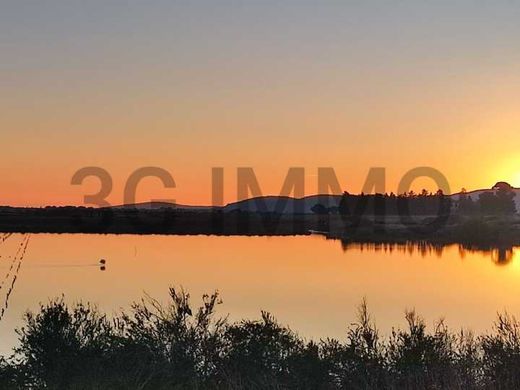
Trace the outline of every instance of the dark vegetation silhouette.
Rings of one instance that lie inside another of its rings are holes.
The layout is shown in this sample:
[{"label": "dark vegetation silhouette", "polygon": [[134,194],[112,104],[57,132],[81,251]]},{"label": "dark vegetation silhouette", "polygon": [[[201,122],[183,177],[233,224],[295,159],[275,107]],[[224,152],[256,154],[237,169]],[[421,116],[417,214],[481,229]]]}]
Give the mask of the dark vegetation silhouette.
[{"label": "dark vegetation silhouette", "polygon": [[491,191],[485,192],[479,195],[479,199],[475,201],[470,197],[464,189],[461,191],[458,207],[458,213],[465,215],[494,215],[509,216],[514,214],[517,212],[514,199],[516,195],[506,183],[498,183],[494,186],[495,191]]},{"label": "dark vegetation silhouette", "polygon": [[357,322],[348,327],[343,340],[328,339],[307,342],[290,329],[281,325],[268,313],[262,311],[260,319],[231,322],[215,314],[216,306],[221,302],[217,293],[205,295],[199,308],[192,307],[188,293],[171,287],[167,305],[148,297],[132,305],[131,310],[110,318],[88,304],[67,305],[63,297],[42,305],[37,313],[27,312],[24,326],[18,330],[19,344],[12,356],[0,359],[0,388],[101,389],[493,389],[516,389],[520,387],[520,325],[515,318],[507,314],[500,314],[491,333],[477,337],[469,332],[451,332],[441,320],[430,332],[424,322],[413,310],[405,313],[408,326],[404,329],[394,329],[388,338],[380,335],[364,301],[359,307]]},{"label": "dark vegetation silhouette", "polygon": [[[409,192],[405,194],[368,194],[352,195],[346,192],[332,203],[331,197],[324,197],[326,201],[312,205],[310,214],[267,211],[260,212],[237,209],[226,211],[222,208],[210,208],[196,211],[162,206],[156,209],[139,209],[130,207],[116,208],[61,207],[29,208],[0,207],[0,232],[135,234],[222,235],[306,235],[315,232],[325,233],[328,237],[363,242],[394,242],[425,240],[442,244],[459,243],[482,245],[520,245],[520,223],[514,201],[515,192],[505,183],[498,183],[492,190],[482,192],[478,198],[473,193],[461,192],[457,199],[446,195],[441,191],[430,193],[424,190],[419,193]],[[301,198],[298,203],[302,207]]]},{"label": "dark vegetation silhouette", "polygon": [[407,213],[413,215],[429,215],[450,214],[452,206],[452,200],[440,190],[434,194],[422,189],[422,192],[418,194],[412,191],[404,194],[397,195],[393,193],[387,194],[368,194],[352,195],[346,192],[342,195],[338,209],[339,214],[344,215],[401,215]]},{"label": "dark vegetation silhouette", "polygon": [[[352,195],[346,192],[342,195],[337,211],[342,215],[403,215],[405,210],[409,210],[410,215],[435,215],[450,214],[492,216],[508,216],[513,215],[517,212],[514,199],[515,195],[510,186],[505,183],[497,183],[493,190],[481,193],[478,200],[474,201],[464,188],[462,190],[457,201],[447,196],[440,190],[433,194],[423,189],[419,194],[412,191],[398,195],[393,193],[387,194],[370,194]],[[316,205],[312,212],[319,214],[336,212],[335,208],[326,208],[322,205]]]}]

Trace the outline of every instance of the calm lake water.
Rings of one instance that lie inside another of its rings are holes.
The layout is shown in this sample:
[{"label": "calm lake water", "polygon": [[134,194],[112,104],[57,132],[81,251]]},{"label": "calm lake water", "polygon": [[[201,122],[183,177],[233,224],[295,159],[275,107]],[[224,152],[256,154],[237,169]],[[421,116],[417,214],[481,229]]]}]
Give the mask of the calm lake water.
[{"label": "calm lake water", "polygon": [[[457,245],[437,249],[410,247],[378,248],[355,245],[344,247],[340,242],[317,236],[271,237],[164,236],[43,234],[31,236],[9,299],[9,305],[0,324],[0,353],[8,353],[18,339],[13,329],[21,326],[24,311],[38,308],[38,303],[63,294],[70,303],[79,300],[95,302],[102,311],[116,313],[147,293],[161,300],[166,300],[168,286],[181,286],[190,292],[194,303],[199,303],[203,293],[219,290],[224,303],[218,307],[221,315],[230,315],[230,319],[258,318],[261,310],[269,310],[281,321],[307,338],[333,337],[342,338],[349,323],[355,320],[357,304],[365,297],[382,333],[388,333],[392,326],[404,326],[403,312],[407,308],[415,308],[430,325],[443,316],[452,328],[469,328],[479,333],[490,328],[497,312],[506,309],[513,314],[520,315],[520,250],[480,252],[463,250]],[[25,235],[13,234],[0,244],[0,274],[1,278],[0,303],[4,302],[23,251]],[[98,261],[106,258],[106,271],[99,270]]]}]

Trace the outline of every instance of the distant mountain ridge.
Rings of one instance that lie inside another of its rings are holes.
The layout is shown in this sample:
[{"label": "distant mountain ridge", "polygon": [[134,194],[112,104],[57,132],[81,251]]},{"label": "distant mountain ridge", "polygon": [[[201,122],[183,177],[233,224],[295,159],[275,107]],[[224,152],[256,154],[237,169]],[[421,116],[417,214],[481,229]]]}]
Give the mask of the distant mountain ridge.
[{"label": "distant mountain ridge", "polygon": [[210,210],[214,208],[213,206],[185,205],[162,201],[153,201],[149,202],[145,202],[133,204],[127,204],[110,207],[116,209],[127,209],[150,210],[166,208],[178,209],[187,210],[196,210],[203,211]]},{"label": "distant mountain ridge", "polygon": [[[313,214],[312,208],[318,204],[331,208],[338,207],[341,200],[341,195],[322,195],[318,194],[297,198],[286,196],[278,196],[272,195],[257,197],[230,203],[224,206],[211,206],[189,205],[178,204],[166,202],[147,202],[130,205],[123,205],[112,207],[118,209],[130,209],[149,210],[165,208],[169,208],[187,211],[208,211],[214,209],[222,210],[224,212],[235,212],[239,211],[260,212],[276,212],[284,214],[295,213]],[[496,186],[504,182],[500,182],[490,189],[480,189],[464,193],[468,197],[475,201],[477,201],[482,193],[497,191]],[[511,191],[516,194],[514,199],[516,206],[517,212],[520,212],[520,188],[515,188],[510,186]],[[458,201],[463,193],[462,192],[449,195],[454,201]]]}]

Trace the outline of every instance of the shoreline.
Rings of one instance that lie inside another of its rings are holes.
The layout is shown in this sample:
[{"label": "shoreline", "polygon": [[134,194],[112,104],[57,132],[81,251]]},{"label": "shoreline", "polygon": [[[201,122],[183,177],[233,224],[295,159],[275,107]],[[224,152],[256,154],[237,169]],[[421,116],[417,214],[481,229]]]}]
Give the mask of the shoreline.
[{"label": "shoreline", "polygon": [[520,246],[520,218],[516,216],[488,216],[478,215],[472,216],[448,215],[439,217],[424,215],[411,216],[406,219],[395,215],[381,216],[368,215],[347,217],[339,215],[286,214],[282,215],[241,212],[232,213],[175,211],[164,209],[146,211],[78,208],[60,208],[30,209],[2,208],[0,212],[0,232],[7,233],[95,234],[176,235],[254,236],[287,236],[320,234],[329,239],[335,239],[347,243],[390,243],[425,242],[435,245],[459,244],[483,248]]}]

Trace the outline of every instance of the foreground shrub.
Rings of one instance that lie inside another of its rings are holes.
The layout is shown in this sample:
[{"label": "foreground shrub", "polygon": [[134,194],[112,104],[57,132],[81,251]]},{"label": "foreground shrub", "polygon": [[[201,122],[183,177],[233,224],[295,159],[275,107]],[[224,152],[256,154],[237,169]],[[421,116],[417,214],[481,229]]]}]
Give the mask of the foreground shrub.
[{"label": "foreground shrub", "polygon": [[21,360],[28,379],[28,384],[39,387],[62,388],[68,388],[78,383],[90,383],[90,373],[97,372],[104,378],[110,373],[105,370],[108,355],[112,348],[112,340],[114,336],[114,328],[110,322],[93,307],[79,303],[72,310],[65,304],[63,298],[41,306],[39,313],[35,314],[28,312],[25,316],[26,326],[18,331],[20,338],[20,347],[14,351]]},{"label": "foreground shrub", "polygon": [[495,332],[490,335],[483,336],[481,340],[481,345],[483,353],[482,362],[484,377],[490,387],[514,389],[520,388],[520,326],[516,318],[505,313],[506,314],[499,314],[497,321],[494,325]]},{"label": "foreground shrub", "polygon": [[41,306],[39,312],[25,314],[25,326],[18,330],[20,342],[12,357],[0,359],[0,388],[99,389],[493,389],[520,389],[520,325],[515,318],[506,314],[499,315],[492,333],[476,338],[469,332],[451,333],[441,320],[430,333],[423,320],[413,311],[406,312],[407,328],[394,330],[389,338],[382,340],[363,300],[359,308],[357,322],[347,329],[345,340],[326,339],[318,342],[306,341],[288,328],[278,323],[272,315],[262,312],[260,320],[244,320],[234,323],[215,316],[215,310],[220,301],[217,293],[203,296],[202,305],[196,309],[192,308],[189,295],[183,291],[170,288],[168,303],[162,304],[148,296],[128,311],[109,319],[92,306],[80,303],[70,307],[61,298]]},{"label": "foreground shrub", "polygon": [[170,287],[169,304],[163,305],[149,297],[138,304],[133,304],[131,315],[125,314],[118,320],[122,336],[120,356],[132,366],[145,374],[142,378],[150,389],[166,385],[170,387],[184,385],[198,386],[202,385],[209,386],[214,382],[221,365],[221,352],[225,347],[224,333],[225,319],[214,319],[215,306],[220,303],[217,293],[203,296],[203,305],[193,314],[188,293]]},{"label": "foreground shrub", "polygon": [[335,387],[342,388],[357,388],[361,389],[370,388],[377,388],[381,386],[385,383],[386,377],[384,355],[384,347],[380,341],[378,331],[369,314],[366,302],[364,299],[358,310],[358,321],[347,330],[347,343],[342,343],[336,340],[329,339],[322,344],[324,359],[329,363],[331,376],[333,377]]}]

